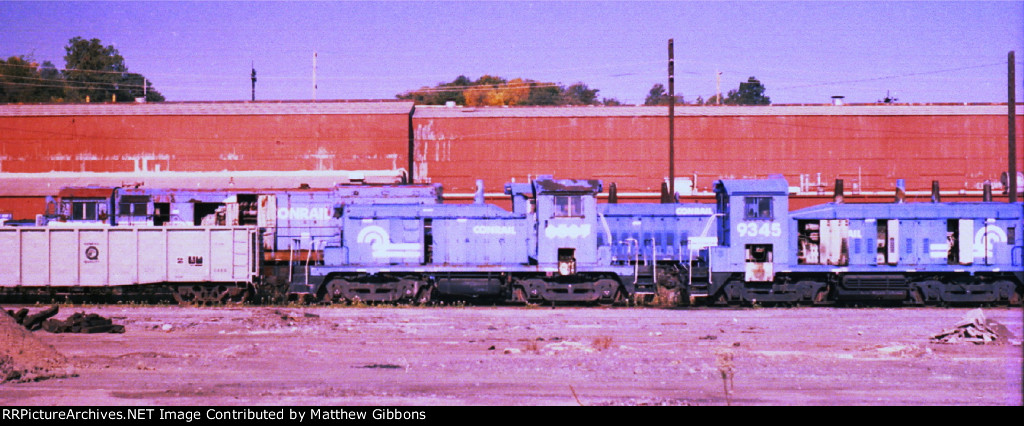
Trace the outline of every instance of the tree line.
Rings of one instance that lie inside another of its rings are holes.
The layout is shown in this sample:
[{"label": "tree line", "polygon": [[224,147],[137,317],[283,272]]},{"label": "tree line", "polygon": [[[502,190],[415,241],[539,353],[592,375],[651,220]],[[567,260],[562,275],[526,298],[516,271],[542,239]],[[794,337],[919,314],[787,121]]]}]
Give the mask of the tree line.
[{"label": "tree line", "polygon": [[[583,83],[576,83],[567,87],[559,84],[519,78],[508,80],[496,76],[484,75],[475,81],[461,74],[453,81],[398,94],[397,99],[410,100],[419,105],[443,105],[453,101],[456,105],[473,106],[556,106],[579,105],[601,105],[610,106],[623,105],[618,99],[610,98],[598,99],[599,89],[592,89]],[[764,94],[766,89],[761,82],[752,76],[745,82],[741,82],[738,89],[731,90],[719,101],[719,95],[715,95],[706,100],[699,96],[694,102],[687,102],[683,96],[677,94],[674,98],[676,105],[770,105],[770,98]],[[653,85],[645,100],[644,105],[667,105],[674,100],[661,83]]]},{"label": "tree line", "polygon": [[151,82],[141,74],[129,72],[123,57],[112,45],[105,46],[97,39],[86,40],[80,37],[73,37],[65,48],[65,67],[59,70],[49,61],[38,63],[26,55],[12,56],[5,60],[0,57],[0,103],[45,102],[131,102],[144,97],[147,102],[161,102],[165,100],[164,96],[154,89]]},{"label": "tree line", "polygon": [[[756,77],[750,76],[747,82],[741,82],[738,89],[730,90],[724,97],[719,94],[713,95],[706,100],[700,95],[692,102],[687,102],[683,96],[676,94],[675,105],[767,105],[771,103],[769,97],[765,95],[765,87]],[[672,101],[672,97],[667,93],[665,87],[659,83],[653,86],[645,99],[644,105],[667,105]]]},{"label": "tree line", "polygon": [[[65,47],[65,67],[59,70],[50,60],[39,63],[24,55],[13,56],[5,60],[0,57],[0,103],[43,102],[132,102],[143,97],[148,102],[160,102],[165,100],[164,96],[154,89],[151,81],[140,74],[129,72],[123,57],[112,45],[104,46],[100,40],[73,37]],[[522,106],[623,105],[616,98],[598,98],[599,90],[579,82],[567,86],[560,84],[520,78],[506,79],[498,76],[484,75],[474,81],[462,74],[452,81],[395,95],[397,99],[410,100],[420,105],[444,105],[449,102],[467,106]],[[653,85],[645,99],[644,105],[667,105],[673,101],[678,105],[769,105],[770,101],[763,84],[753,76],[746,82],[741,82],[738,89],[730,90],[726,96],[715,95],[706,100],[700,97],[690,103],[682,95],[670,96],[661,83]]]},{"label": "tree line", "polygon": [[440,83],[433,87],[426,87],[396,95],[398,99],[411,100],[420,105],[444,105],[449,102],[467,106],[523,106],[527,105],[540,106],[569,105],[620,105],[616,99],[597,99],[599,90],[589,88],[586,84],[576,83],[568,86],[519,78],[508,80],[497,76],[485,75],[474,81],[461,74],[451,82]]}]

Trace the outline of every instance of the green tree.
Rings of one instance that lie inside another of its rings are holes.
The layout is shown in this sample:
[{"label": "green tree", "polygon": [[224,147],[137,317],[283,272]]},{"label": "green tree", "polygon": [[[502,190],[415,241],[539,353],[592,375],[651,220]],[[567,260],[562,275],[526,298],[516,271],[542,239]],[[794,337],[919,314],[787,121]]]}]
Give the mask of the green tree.
[{"label": "green tree", "polygon": [[67,98],[74,101],[83,101],[87,97],[93,101],[108,101],[114,99],[121,102],[134,101],[136,97],[142,97],[145,88],[147,101],[161,101],[164,97],[155,90],[151,90],[148,80],[139,74],[129,73],[123,58],[114,46],[105,46],[97,39],[86,40],[80,37],[73,37],[65,48],[65,79],[68,83]]},{"label": "green tree", "polygon": [[526,104],[536,106],[554,106],[561,105],[562,99],[562,91],[560,86],[551,84],[539,84],[531,86],[530,96],[529,97]]},{"label": "green tree", "polygon": [[724,104],[735,105],[770,105],[770,97],[764,95],[766,89],[759,80],[752,76],[745,82],[741,82],[738,90],[732,90],[728,92],[728,96],[724,100]]},{"label": "green tree", "polygon": [[563,98],[562,105],[595,105],[599,104],[597,97],[598,89],[591,89],[586,85],[580,82],[570,85],[570,86],[563,91]]},{"label": "green tree", "polygon": [[[644,105],[648,106],[663,105],[668,105],[672,100],[672,96],[668,94],[664,86],[660,82],[653,85],[645,99]],[[675,105],[686,104],[681,95],[675,95]]]},{"label": "green tree", "polygon": [[419,105],[443,105],[450,101],[461,105],[465,105],[465,98],[463,94],[464,89],[472,85],[473,81],[462,74],[450,83],[440,83],[434,87],[423,87],[418,90],[404,93],[396,96],[397,99],[410,100]]},{"label": "green tree", "polygon": [[664,85],[657,83],[653,85],[645,99],[644,105],[648,106],[659,105],[667,104],[667,96],[665,93],[666,91]]},{"label": "green tree", "polygon": [[119,87],[126,92],[126,96],[128,100],[145,97],[146,102],[161,102],[165,101],[164,96],[154,89],[151,82],[140,74],[134,73],[125,73],[119,83]]},{"label": "green tree", "polygon": [[6,103],[27,102],[51,102],[63,100],[63,83],[61,73],[55,69],[52,63],[45,61],[42,66],[22,56],[13,56],[6,60],[0,59],[0,102]]}]

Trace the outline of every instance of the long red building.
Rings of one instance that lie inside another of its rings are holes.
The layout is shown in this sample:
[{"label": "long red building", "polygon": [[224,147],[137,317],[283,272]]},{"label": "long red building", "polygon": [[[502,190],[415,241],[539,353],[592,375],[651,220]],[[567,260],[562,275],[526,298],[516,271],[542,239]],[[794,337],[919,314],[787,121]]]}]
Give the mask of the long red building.
[{"label": "long red building", "polygon": [[[82,172],[145,172],[390,170],[405,169],[419,182],[441,183],[454,199],[474,191],[476,179],[484,179],[488,193],[497,197],[505,181],[524,181],[541,174],[575,178],[596,178],[616,183],[621,196],[652,200],[668,176],[669,128],[667,107],[551,107],[483,108],[418,106],[402,101],[250,102],[99,104],[0,105],[0,182],[11,173]],[[998,197],[1004,188],[999,178],[1008,170],[1007,105],[965,105],[858,105],[677,107],[674,123],[676,188],[682,194],[707,194],[714,179],[784,175],[793,190],[809,198],[830,196],[834,179],[844,179],[847,197],[890,195],[896,179],[905,179],[909,194],[926,193],[937,180],[944,193],[979,198],[984,181],[991,181]],[[1017,152],[1020,157],[1024,107],[1016,105]],[[12,209],[4,203],[18,195],[0,192],[0,212]]]},{"label": "long red building", "polygon": [[[844,179],[848,192],[891,191],[896,179],[905,179],[908,189],[929,190],[932,180],[938,180],[944,190],[980,191],[986,179],[998,186],[1001,174],[1007,170],[1007,105],[905,105],[823,106],[776,106],[680,107],[675,110],[675,169],[677,179],[688,180],[698,190],[707,192],[715,179],[784,175],[791,185],[805,191],[817,191],[821,186],[830,191],[835,178]],[[668,116],[666,107],[487,108],[441,108],[417,106],[413,118],[418,178],[444,182],[451,192],[471,189],[473,179],[483,176],[524,179],[539,174],[550,174],[593,177],[616,182],[622,191],[656,192],[668,175]],[[1022,123],[1021,106],[1017,106],[1017,133]]]}]

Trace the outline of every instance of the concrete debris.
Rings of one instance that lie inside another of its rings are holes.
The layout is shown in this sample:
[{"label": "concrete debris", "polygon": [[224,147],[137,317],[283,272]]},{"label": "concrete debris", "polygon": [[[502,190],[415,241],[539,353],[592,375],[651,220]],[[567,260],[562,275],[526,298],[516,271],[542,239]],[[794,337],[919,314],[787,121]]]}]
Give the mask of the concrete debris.
[{"label": "concrete debris", "polygon": [[113,324],[111,320],[96,314],[86,314],[81,311],[72,315],[65,320],[49,319],[43,322],[42,327],[45,330],[52,333],[124,333],[125,329],[123,325]]},{"label": "concrete debris", "polygon": [[954,344],[963,343],[986,344],[1004,344],[1014,337],[1005,326],[993,320],[987,319],[981,309],[975,309],[970,311],[952,328],[943,331],[930,337],[933,343]]}]

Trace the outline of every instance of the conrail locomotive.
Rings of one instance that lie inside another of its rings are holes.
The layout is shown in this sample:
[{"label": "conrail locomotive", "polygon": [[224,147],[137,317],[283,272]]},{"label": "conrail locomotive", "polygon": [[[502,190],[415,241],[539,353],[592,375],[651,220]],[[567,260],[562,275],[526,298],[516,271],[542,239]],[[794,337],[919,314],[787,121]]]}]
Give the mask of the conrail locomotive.
[{"label": "conrail locomotive", "polygon": [[358,185],[321,189],[183,190],[132,188],[65,188],[33,225],[0,227],[0,287],[8,294],[60,294],[97,290],[118,293],[141,288],[165,287],[180,302],[220,303],[235,300],[284,297],[331,302],[424,302],[446,298],[528,303],[585,303],[608,304],[645,301],[661,295],[686,304],[827,304],[850,301],[887,301],[905,304],[1020,304],[1024,283],[1024,203],[960,202],[904,202],[899,196],[891,203],[843,203],[840,189],[834,202],[789,212],[789,187],[783,178],[718,180],[714,183],[715,203],[632,203],[598,202],[602,181],[541,178],[503,186],[512,210],[485,203],[481,182],[472,204],[444,204],[441,185]]}]

